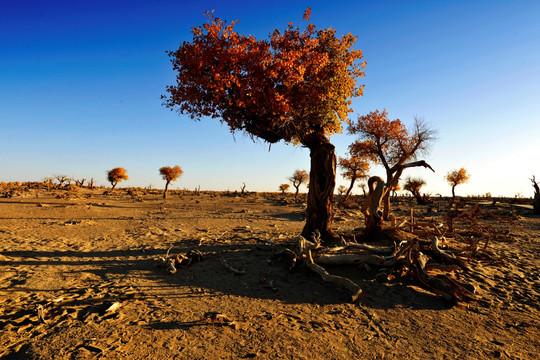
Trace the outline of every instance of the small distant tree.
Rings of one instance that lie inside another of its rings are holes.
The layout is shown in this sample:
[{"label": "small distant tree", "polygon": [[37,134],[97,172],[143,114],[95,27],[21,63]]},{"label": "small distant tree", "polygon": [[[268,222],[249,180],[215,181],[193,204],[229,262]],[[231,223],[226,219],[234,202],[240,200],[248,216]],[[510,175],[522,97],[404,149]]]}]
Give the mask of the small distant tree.
[{"label": "small distant tree", "polygon": [[452,188],[452,200],[456,199],[455,198],[455,187],[458,185],[468,182],[470,178],[470,176],[467,172],[465,168],[460,168],[459,170],[455,170],[451,171],[446,175],[446,179],[448,183]]},{"label": "small distant tree", "polygon": [[540,214],[540,189],[535,179],[535,178],[534,174],[531,180],[533,184],[535,191],[533,202],[533,210],[534,214]]},{"label": "small distant tree", "polygon": [[128,180],[129,178],[126,171],[123,167],[118,167],[108,171],[108,181],[111,183],[112,187],[111,191],[114,190],[114,189],[118,182],[125,181],[123,180]]},{"label": "small distant tree", "polygon": [[391,189],[391,193],[392,199],[396,199],[398,195],[397,194],[398,191],[401,191],[401,187],[399,183],[392,187]]},{"label": "small distant tree", "polygon": [[86,180],[87,179],[83,178],[80,180],[74,179],[76,186],[81,187],[83,187]]},{"label": "small distant tree", "polygon": [[183,170],[177,165],[173,167],[166,166],[160,168],[159,171],[163,179],[166,181],[165,188],[163,195],[164,200],[166,198],[168,189],[170,182],[175,181],[183,174]]},{"label": "small distant tree", "polygon": [[363,150],[365,149],[359,147],[349,148],[349,157],[345,158],[339,157],[339,166],[343,171],[342,176],[346,179],[350,180],[350,184],[348,189],[347,189],[344,197],[343,197],[337,207],[342,207],[349,197],[350,195],[356,180],[361,179],[367,178],[367,173],[370,167],[368,160],[369,158]]},{"label": "small distant tree", "polygon": [[279,190],[283,193],[281,194],[285,194],[286,191],[290,188],[290,184],[282,184],[279,186]]},{"label": "small distant tree", "polygon": [[366,197],[366,190],[367,186],[366,183],[363,182],[358,185],[358,186],[363,192],[363,196]]},{"label": "small distant tree", "polygon": [[339,195],[344,195],[347,191],[347,187],[343,185],[339,185],[337,189]]},{"label": "small distant tree", "polygon": [[47,188],[48,191],[50,191],[52,186],[53,186],[53,180],[55,180],[51,177],[45,177],[43,181],[43,182]]},{"label": "small distant tree", "polygon": [[[383,209],[382,216],[383,220],[387,220],[390,213],[390,197],[392,189],[397,189],[401,175],[406,168],[422,166],[434,171],[424,160],[416,160],[420,154],[424,154],[428,152],[430,144],[435,138],[436,131],[432,129],[420,118],[416,117],[412,129],[407,129],[399,119],[389,120],[385,109],[381,112],[377,110],[363,116],[359,116],[356,122],[351,122],[348,129],[350,134],[359,135],[360,139],[351,145],[352,149],[359,148],[367,154],[371,160],[384,166],[386,173],[386,182],[381,192]],[[378,216],[378,211],[372,211],[373,216]],[[370,184],[380,183],[374,179]]]},{"label": "small distant tree", "polygon": [[58,182],[58,188],[62,188],[64,184],[65,183],[69,183],[71,179],[68,176],[60,174],[61,175],[54,175],[54,177]]},{"label": "small distant tree", "polygon": [[410,191],[413,196],[414,196],[416,200],[419,205],[423,205],[426,203],[425,198],[421,196],[420,191],[421,187],[422,187],[426,184],[425,180],[424,180],[420,178],[414,178],[408,177],[405,179],[404,186],[404,190],[409,191]]},{"label": "small distant tree", "polygon": [[309,174],[304,170],[296,170],[292,176],[288,178],[296,189],[295,196],[295,202],[299,201],[298,200],[299,186],[300,188],[301,184],[306,183],[309,179]]}]

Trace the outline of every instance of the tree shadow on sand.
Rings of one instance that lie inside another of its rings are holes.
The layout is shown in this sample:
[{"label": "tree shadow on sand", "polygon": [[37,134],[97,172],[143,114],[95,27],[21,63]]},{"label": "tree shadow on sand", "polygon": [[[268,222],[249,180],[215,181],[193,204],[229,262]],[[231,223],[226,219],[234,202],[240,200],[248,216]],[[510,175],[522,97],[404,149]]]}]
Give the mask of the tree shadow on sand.
[{"label": "tree shadow on sand", "polygon": [[[137,290],[137,297],[152,297],[157,290],[161,296],[174,297],[218,296],[229,295],[250,298],[276,300],[291,304],[301,304],[306,303],[324,305],[350,302],[351,297],[345,290],[323,282],[315,275],[301,268],[291,271],[274,256],[282,249],[275,245],[255,244],[213,244],[198,246],[195,241],[185,240],[176,243],[169,255],[184,254],[194,248],[202,253],[204,260],[179,269],[176,274],[169,274],[166,269],[157,267],[157,258],[165,255],[166,250],[146,249],[95,251],[3,251],[1,267],[17,265],[20,276],[11,278],[0,290],[38,292],[43,290],[25,285],[25,271],[36,272],[43,266],[62,267],[62,276],[74,279],[83,272],[97,275],[93,282],[74,282],[75,288],[66,289],[60,280],[57,288],[46,291],[78,291],[80,285],[86,288],[104,286],[109,289],[124,288],[132,282],[146,285],[133,285]],[[364,290],[359,299],[359,304],[375,308],[388,309],[396,307],[415,309],[446,309],[452,306],[441,298],[406,284],[377,282],[372,274],[353,266],[341,266],[327,271],[337,275],[346,276],[357,283]],[[242,275],[232,272],[229,268],[237,269]]]}]

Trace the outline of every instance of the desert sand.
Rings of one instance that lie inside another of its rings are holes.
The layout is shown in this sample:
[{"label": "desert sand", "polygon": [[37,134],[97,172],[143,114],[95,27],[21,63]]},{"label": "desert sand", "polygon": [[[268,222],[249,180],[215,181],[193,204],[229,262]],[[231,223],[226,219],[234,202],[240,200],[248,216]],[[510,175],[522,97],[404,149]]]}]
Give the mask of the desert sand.
[{"label": "desert sand", "polygon": [[[106,196],[103,189],[85,190],[66,195],[64,191],[35,190],[0,200],[0,357],[7,359],[448,359],[537,359],[540,352],[539,311],[540,277],[540,220],[530,209],[503,204],[484,208],[514,221],[510,225],[488,217],[482,220],[493,226],[505,226],[509,232],[502,238],[491,241],[488,246],[495,258],[475,261],[474,285],[478,288],[478,301],[451,303],[411,281],[378,282],[372,272],[353,266],[340,266],[328,271],[350,278],[364,290],[357,303],[351,302],[350,294],[301,268],[291,271],[274,256],[296,241],[304,223],[305,203],[292,203],[292,197],[279,194],[173,193],[165,201],[159,194],[129,195],[122,189]],[[158,265],[158,258],[169,254],[185,254],[196,249],[204,261],[195,261],[171,274]],[[359,209],[335,210],[334,230],[347,234],[364,225]],[[405,200],[393,205],[397,216],[407,216],[412,206],[418,219],[426,215],[427,209]],[[428,215],[435,218],[444,216],[441,212]]]}]

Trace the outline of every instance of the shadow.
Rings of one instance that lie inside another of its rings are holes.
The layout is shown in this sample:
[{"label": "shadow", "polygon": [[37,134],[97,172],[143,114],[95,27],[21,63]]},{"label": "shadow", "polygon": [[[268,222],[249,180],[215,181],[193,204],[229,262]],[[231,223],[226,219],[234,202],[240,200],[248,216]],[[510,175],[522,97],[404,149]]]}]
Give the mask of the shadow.
[{"label": "shadow", "polygon": [[31,349],[31,348],[30,344],[25,344],[20,347],[20,348],[13,352],[11,352],[2,356],[2,360],[27,360],[32,358]]},{"label": "shadow", "polygon": [[[51,199],[46,199],[34,198],[31,200],[23,199],[19,199],[12,201],[0,200],[0,204],[15,204],[19,206],[23,205],[37,207],[41,205],[45,205],[51,207],[61,207],[84,206],[90,206],[100,208],[138,209],[142,206],[154,205],[158,209],[158,205],[164,205],[160,203],[154,203],[151,201],[145,201],[141,203],[135,203],[130,198],[120,199],[96,198],[78,198],[71,201],[51,201]],[[102,203],[103,201],[107,201],[124,202],[120,205]],[[138,206],[133,205],[138,204]]]},{"label": "shadow", "polygon": [[[176,274],[170,275],[166,269],[157,267],[157,256],[165,256],[166,251],[161,249],[141,249],[98,251],[2,251],[2,255],[11,259],[0,261],[0,266],[27,266],[37,273],[39,266],[63,266],[62,276],[71,276],[83,273],[95,274],[99,278],[86,281],[83,288],[71,289],[76,292],[94,287],[105,288],[112,293],[115,289],[122,292],[122,286],[113,282],[103,284],[118,275],[124,278],[144,278],[139,283],[153,284],[146,286],[138,286],[138,297],[150,297],[157,292],[162,296],[173,298],[194,297],[216,297],[234,295],[249,298],[277,300],[288,304],[301,304],[305,303],[322,305],[346,303],[351,301],[350,294],[340,288],[322,282],[318,276],[301,268],[292,272],[274,256],[282,248],[271,245],[245,244],[210,244],[196,247],[192,240],[177,242],[169,255],[174,256],[187,253],[190,249],[198,249],[203,255],[203,261],[193,263],[185,268],[179,268]],[[377,282],[372,274],[355,267],[340,266],[326,269],[333,274],[347,277],[358,284],[364,290],[359,300],[361,305],[384,309],[398,307],[414,309],[446,309],[451,307],[443,299],[423,291],[418,291],[401,283],[386,284]],[[7,287],[2,287],[1,291],[20,291],[37,292],[41,289],[31,289],[18,277],[14,275]],[[225,259],[227,266],[243,271],[243,275],[234,274],[223,262]],[[59,283],[58,291],[67,292]]]},{"label": "shadow", "polygon": [[154,330],[172,330],[181,329],[186,330],[195,327],[221,327],[232,326],[227,324],[213,323],[207,322],[203,320],[197,320],[199,321],[181,322],[174,321],[164,322],[157,322],[149,324],[146,326]]},{"label": "shadow", "polygon": [[305,221],[305,211],[300,211],[302,212],[294,212],[288,213],[274,214],[266,215],[269,217],[279,219],[283,219],[289,221],[296,221],[301,222]]},{"label": "shadow", "polygon": [[137,218],[128,216],[112,217],[98,217],[93,216],[89,217],[74,217],[75,220],[68,220],[60,219],[57,217],[27,217],[29,218],[23,217],[0,217],[0,220],[19,220],[23,219],[28,220],[52,220],[56,221],[58,225],[79,225],[77,220],[81,221],[100,220],[124,220],[128,221],[139,220],[144,220],[144,217]]}]

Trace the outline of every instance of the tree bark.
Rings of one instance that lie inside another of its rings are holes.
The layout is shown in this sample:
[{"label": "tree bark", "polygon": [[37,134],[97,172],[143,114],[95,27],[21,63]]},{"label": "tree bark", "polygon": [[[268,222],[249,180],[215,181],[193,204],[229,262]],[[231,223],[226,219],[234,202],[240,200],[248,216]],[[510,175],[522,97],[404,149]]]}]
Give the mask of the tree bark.
[{"label": "tree bark", "polygon": [[320,232],[322,241],[330,240],[338,237],[331,229],[333,217],[333,196],[335,184],[336,170],[336,163],[335,148],[323,134],[312,133],[301,142],[310,149],[311,166],[310,173],[310,183],[308,191],[306,218],[306,223],[302,232],[302,236],[309,240],[317,229]]},{"label": "tree bark", "polygon": [[368,193],[361,210],[365,217],[366,235],[373,235],[382,232],[383,213],[380,209],[382,200],[384,200],[385,194],[390,194],[384,182],[380,177],[374,176],[368,180]]},{"label": "tree bark", "polygon": [[533,202],[533,213],[537,215],[540,215],[540,188],[536,181],[535,177],[533,175],[533,177],[531,180],[533,184],[535,191]]},{"label": "tree bark", "polygon": [[418,205],[424,205],[427,203],[421,195],[419,191],[420,190],[417,190],[412,192],[416,200]]},{"label": "tree bark", "polygon": [[396,164],[391,168],[387,168],[387,191],[383,197],[383,219],[388,220],[390,213],[390,193],[393,188],[399,183],[399,180],[403,172],[406,168],[415,167],[421,167],[428,168],[434,172],[435,172],[433,168],[427,163],[423,160],[419,160],[405,164]]},{"label": "tree bark", "polygon": [[299,187],[301,185],[295,186],[296,191],[295,194],[295,202],[299,202],[298,201]]},{"label": "tree bark", "polygon": [[345,195],[341,201],[339,202],[338,207],[341,208],[343,207],[345,203],[348,199],[352,191],[356,178],[352,177],[350,185]]},{"label": "tree bark", "polygon": [[452,188],[452,200],[456,199],[455,198],[455,189],[456,185],[453,185]]},{"label": "tree bark", "polygon": [[170,183],[170,181],[166,181],[165,190],[164,189],[163,199],[166,199],[168,188],[168,187]]}]

